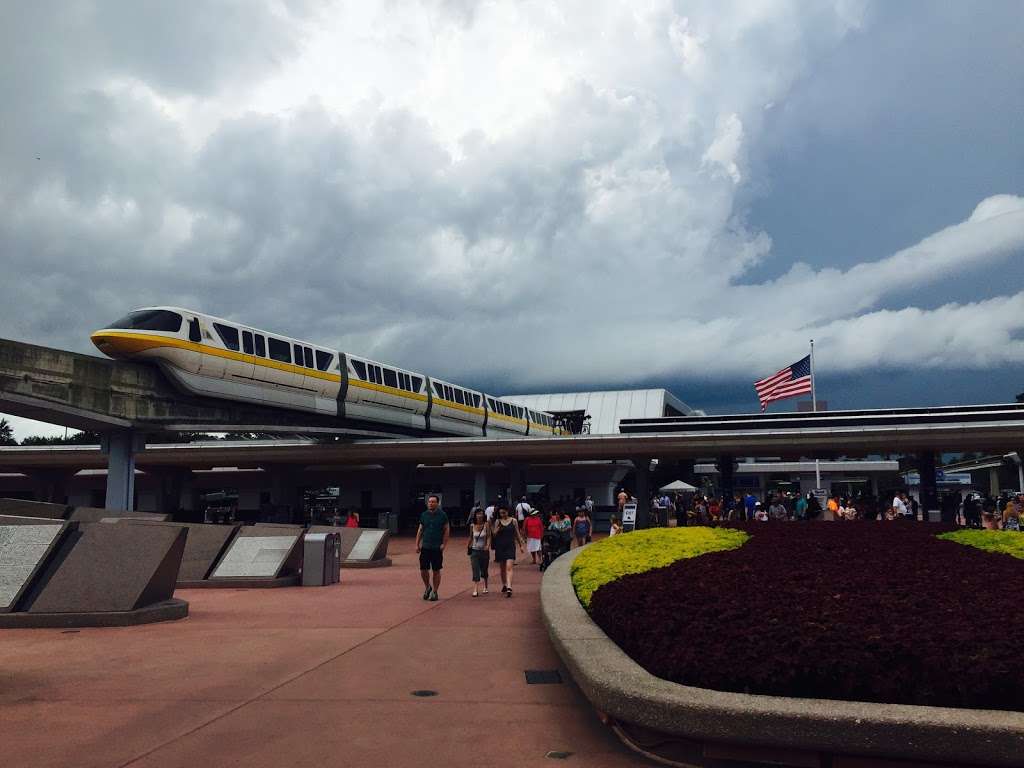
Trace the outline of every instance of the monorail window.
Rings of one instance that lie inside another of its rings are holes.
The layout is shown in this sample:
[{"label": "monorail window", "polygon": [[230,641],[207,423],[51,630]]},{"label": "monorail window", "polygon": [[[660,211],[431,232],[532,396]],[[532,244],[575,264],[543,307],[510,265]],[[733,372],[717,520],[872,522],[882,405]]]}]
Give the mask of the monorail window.
[{"label": "monorail window", "polygon": [[263,357],[266,357],[266,349],[265,340],[264,336],[257,334],[255,337],[255,347],[256,355]]},{"label": "monorail window", "polygon": [[497,410],[495,402],[492,398],[487,398],[487,402],[488,406],[491,411],[495,411]]},{"label": "monorail window", "polygon": [[177,332],[181,329],[182,318],[179,314],[165,310],[140,310],[131,313],[117,320],[107,327],[117,329],[146,330],[169,332]]},{"label": "monorail window", "polygon": [[329,370],[330,364],[333,358],[332,354],[320,350],[316,350],[316,366],[318,370],[323,371]]},{"label": "monorail window", "polygon": [[432,382],[432,386],[437,397],[444,397],[442,385],[436,381]]},{"label": "monorail window", "polygon": [[309,368],[314,368],[313,350],[311,348],[305,347],[303,348],[304,354],[305,367]]},{"label": "monorail window", "polygon": [[351,362],[354,369],[358,377],[362,380],[367,380],[367,371],[366,366],[364,362],[358,360],[352,359]]},{"label": "monorail window", "polygon": [[291,363],[291,352],[290,345],[286,342],[271,337],[267,337],[269,355],[270,359],[287,363]]},{"label": "monorail window", "polygon": [[445,399],[450,402],[454,402],[454,397],[453,388],[448,385],[444,385]]},{"label": "monorail window", "polygon": [[213,324],[225,347],[234,351],[239,351],[239,334],[237,329],[220,323],[213,323]]},{"label": "monorail window", "polygon": [[242,339],[243,353],[251,355],[254,353],[254,343],[253,334],[248,331],[242,331]]},{"label": "monorail window", "polygon": [[385,368],[383,370],[383,383],[388,386],[395,388],[399,387],[396,373],[393,369]]},{"label": "monorail window", "polygon": [[455,402],[462,405],[466,405],[465,401],[464,392],[460,389],[455,388],[454,391]]},{"label": "monorail window", "polygon": [[294,364],[297,366],[303,366],[303,353],[301,345],[297,344],[293,344],[294,358]]},{"label": "monorail window", "polygon": [[474,403],[474,406],[478,408],[480,407],[481,400],[481,396],[478,394],[474,394],[472,395]]},{"label": "monorail window", "polygon": [[417,376],[411,376],[412,387],[412,391],[419,393],[422,385],[422,378]]}]

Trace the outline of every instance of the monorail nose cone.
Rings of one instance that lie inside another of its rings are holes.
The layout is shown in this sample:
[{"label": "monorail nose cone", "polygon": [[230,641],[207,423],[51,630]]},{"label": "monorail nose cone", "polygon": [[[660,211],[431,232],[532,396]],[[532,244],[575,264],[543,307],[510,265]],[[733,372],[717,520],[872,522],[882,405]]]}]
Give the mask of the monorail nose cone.
[{"label": "monorail nose cone", "polygon": [[98,331],[91,334],[90,339],[100,352],[110,357],[118,357],[118,346],[116,338],[110,334],[102,331]]}]

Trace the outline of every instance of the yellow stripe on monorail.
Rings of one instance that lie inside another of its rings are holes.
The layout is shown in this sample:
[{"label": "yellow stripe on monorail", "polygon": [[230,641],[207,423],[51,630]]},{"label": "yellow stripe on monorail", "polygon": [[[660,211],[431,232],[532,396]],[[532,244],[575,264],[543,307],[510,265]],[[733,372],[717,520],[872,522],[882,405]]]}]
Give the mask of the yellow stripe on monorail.
[{"label": "yellow stripe on monorail", "polygon": [[[131,354],[166,347],[180,349],[218,357],[224,359],[328,381],[340,384],[342,378],[336,374],[293,364],[168,336],[108,330],[94,332],[91,337],[98,347],[107,338],[117,343],[114,351]],[[428,399],[427,395],[408,391],[386,385],[369,382],[350,376],[348,385],[423,402]],[[477,415],[484,415],[484,409],[460,404],[446,399],[435,397],[432,401],[439,406],[460,410]],[[510,417],[496,411],[490,411],[488,418],[501,420],[522,426],[527,425],[527,420]],[[531,429],[550,430],[542,425],[532,424]]]}]

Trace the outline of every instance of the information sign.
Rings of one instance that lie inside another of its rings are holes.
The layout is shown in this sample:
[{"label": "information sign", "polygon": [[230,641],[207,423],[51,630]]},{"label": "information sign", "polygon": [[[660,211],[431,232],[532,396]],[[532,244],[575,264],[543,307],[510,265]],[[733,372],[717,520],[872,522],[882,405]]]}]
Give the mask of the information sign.
[{"label": "information sign", "polygon": [[634,501],[628,502],[623,506],[623,511],[621,523],[624,531],[632,530],[635,528],[637,507],[637,503]]}]

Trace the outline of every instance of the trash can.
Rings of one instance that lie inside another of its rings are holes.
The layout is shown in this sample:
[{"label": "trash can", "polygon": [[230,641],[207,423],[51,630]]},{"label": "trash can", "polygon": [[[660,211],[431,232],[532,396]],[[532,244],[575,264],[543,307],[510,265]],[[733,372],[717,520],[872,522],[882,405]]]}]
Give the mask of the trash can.
[{"label": "trash can", "polygon": [[341,571],[341,537],[339,533],[328,533],[326,545],[329,563],[326,569],[328,576],[328,583],[339,583]]},{"label": "trash can", "polygon": [[335,557],[335,543],[331,539],[335,538],[336,534],[318,533],[305,535],[303,546],[302,586],[324,586],[333,582],[328,579],[333,578],[334,571],[332,562]]}]

